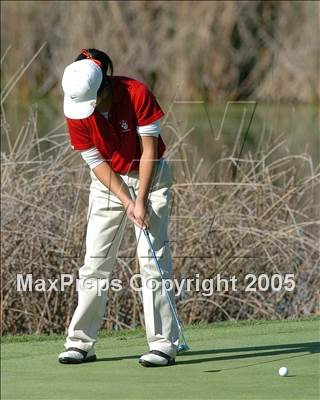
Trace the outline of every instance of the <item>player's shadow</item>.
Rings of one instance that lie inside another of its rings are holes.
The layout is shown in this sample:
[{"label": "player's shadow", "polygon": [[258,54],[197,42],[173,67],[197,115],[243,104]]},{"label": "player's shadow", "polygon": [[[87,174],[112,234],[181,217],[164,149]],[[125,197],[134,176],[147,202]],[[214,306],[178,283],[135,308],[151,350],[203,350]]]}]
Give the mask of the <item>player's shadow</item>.
[{"label": "player's shadow", "polygon": [[[285,356],[296,356],[303,353],[313,354],[320,353],[320,342],[306,342],[304,343],[283,344],[277,345],[256,346],[250,347],[241,347],[218,349],[210,349],[194,351],[190,351],[181,354],[177,357],[176,362],[177,365],[203,363],[215,361],[221,361],[239,359],[249,359],[257,357],[265,357],[282,355]],[[130,359],[138,359],[142,354],[136,355],[127,355],[112,357],[97,358],[97,362],[108,361],[118,361]],[[205,356],[210,354],[210,357],[203,357],[199,358],[195,356]],[[219,372],[220,370],[205,371],[208,372]],[[182,359],[186,357],[193,357],[190,359]]]},{"label": "player's shadow", "polygon": [[[304,353],[313,354],[320,353],[320,342],[305,342],[303,343],[296,343],[273,345],[259,346],[218,349],[211,349],[195,351],[189,351],[179,356],[176,363],[180,365],[185,364],[193,364],[210,362],[215,361],[220,361],[240,359],[248,359],[258,357],[265,357],[283,355],[288,356],[292,355],[296,356],[300,353]],[[206,355],[210,355],[210,357],[195,358],[192,356],[204,356]],[[193,357],[190,359],[182,360],[185,357]],[[209,372],[218,372],[218,369],[213,371],[206,371]]]}]

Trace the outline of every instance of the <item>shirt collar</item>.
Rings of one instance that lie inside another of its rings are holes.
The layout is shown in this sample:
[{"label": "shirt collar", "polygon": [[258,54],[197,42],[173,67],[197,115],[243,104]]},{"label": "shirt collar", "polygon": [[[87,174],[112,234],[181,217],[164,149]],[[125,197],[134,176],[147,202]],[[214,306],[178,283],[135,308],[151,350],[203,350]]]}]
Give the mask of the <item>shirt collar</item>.
[{"label": "shirt collar", "polygon": [[114,104],[118,104],[121,101],[124,94],[124,86],[119,76],[109,76],[108,78],[111,85],[112,95],[112,103],[111,107],[113,107]]},{"label": "shirt collar", "polygon": [[[121,79],[121,77],[117,76],[108,76],[109,81],[111,86],[112,94],[112,101],[111,106],[109,111],[109,115],[111,115],[111,112],[114,107],[121,102],[122,99],[125,91],[125,88]],[[95,109],[93,115],[95,115],[102,116],[100,112]]]}]

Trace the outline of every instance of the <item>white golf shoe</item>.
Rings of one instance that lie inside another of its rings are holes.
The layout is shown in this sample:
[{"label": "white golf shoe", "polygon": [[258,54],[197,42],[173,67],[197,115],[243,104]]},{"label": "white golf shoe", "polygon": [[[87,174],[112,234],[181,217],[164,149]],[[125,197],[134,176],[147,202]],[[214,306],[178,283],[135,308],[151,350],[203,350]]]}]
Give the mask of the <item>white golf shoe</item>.
[{"label": "white golf shoe", "polygon": [[92,349],[87,352],[83,350],[75,348],[69,348],[64,352],[60,353],[58,359],[59,362],[65,364],[79,364],[85,362],[95,361],[96,357],[94,349]]},{"label": "white golf shoe", "polygon": [[175,358],[168,355],[167,354],[157,350],[151,350],[149,353],[144,355],[140,357],[139,362],[142,366],[147,367],[156,367],[169,366],[175,364]]}]

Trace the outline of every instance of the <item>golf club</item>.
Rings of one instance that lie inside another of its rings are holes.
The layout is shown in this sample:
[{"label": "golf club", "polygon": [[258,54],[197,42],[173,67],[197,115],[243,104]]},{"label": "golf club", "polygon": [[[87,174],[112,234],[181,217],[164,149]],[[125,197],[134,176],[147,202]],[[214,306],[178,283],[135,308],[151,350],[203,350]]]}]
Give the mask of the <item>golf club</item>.
[{"label": "golf club", "polygon": [[[176,309],[170,297],[170,295],[166,289],[166,293],[168,301],[175,319],[179,330],[179,341],[178,348],[177,352],[179,353],[190,350],[189,349],[189,347],[184,336],[183,330],[177,314]],[[149,233],[147,229],[143,229],[143,231],[149,247],[151,251],[158,271],[163,282],[164,278],[163,272],[159,263],[154,249],[150,239]],[[135,201],[136,197],[134,188],[131,186],[129,186],[129,190],[131,198]]]}]

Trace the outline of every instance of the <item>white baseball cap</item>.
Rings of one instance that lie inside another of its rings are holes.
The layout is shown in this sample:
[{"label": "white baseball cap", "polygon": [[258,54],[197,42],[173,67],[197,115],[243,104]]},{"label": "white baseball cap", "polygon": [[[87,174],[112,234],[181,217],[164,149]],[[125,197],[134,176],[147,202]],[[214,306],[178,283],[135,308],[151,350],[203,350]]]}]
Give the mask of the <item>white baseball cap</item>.
[{"label": "white baseball cap", "polygon": [[102,69],[92,60],[88,59],[84,59],[72,63],[65,68],[62,80],[62,86],[64,93],[64,113],[66,117],[73,119],[83,119],[89,117],[94,111],[96,104],[97,93],[102,81],[103,76],[102,73]]}]

